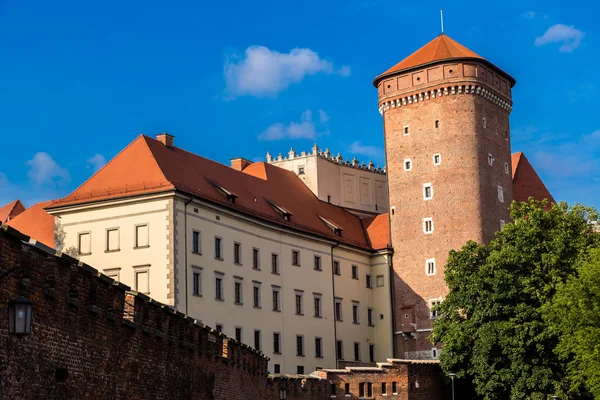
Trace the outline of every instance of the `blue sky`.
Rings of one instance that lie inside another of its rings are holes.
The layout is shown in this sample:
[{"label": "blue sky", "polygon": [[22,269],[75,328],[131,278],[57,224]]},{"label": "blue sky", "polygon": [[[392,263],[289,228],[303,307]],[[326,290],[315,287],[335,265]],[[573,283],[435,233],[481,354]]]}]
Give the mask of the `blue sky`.
[{"label": "blue sky", "polygon": [[600,7],[592,2],[522,1],[456,3],[365,0],[284,2],[280,1],[178,2],[151,1],[57,2],[0,0],[0,131],[2,135],[0,165],[0,204],[20,197],[28,204],[66,195],[142,132],[151,135],[166,131],[176,136],[176,145],[226,164],[231,157],[264,158],[266,152],[308,151],[314,141],[336,153],[383,165],[383,135],[373,78],[439,34],[439,8],[443,4],[446,34],[493,62],[516,78],[511,119],[513,151],[524,151],[557,199],[600,207],[600,129],[598,118],[600,84],[597,17]]}]

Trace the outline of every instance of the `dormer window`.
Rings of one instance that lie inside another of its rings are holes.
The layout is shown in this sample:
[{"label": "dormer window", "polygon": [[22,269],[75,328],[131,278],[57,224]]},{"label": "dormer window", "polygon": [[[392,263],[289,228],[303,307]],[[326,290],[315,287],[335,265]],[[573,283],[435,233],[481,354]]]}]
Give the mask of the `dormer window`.
[{"label": "dormer window", "polygon": [[342,231],[343,229],[332,222],[320,216],[319,217],[332,232],[337,236],[341,237],[342,235]]},{"label": "dormer window", "polygon": [[233,204],[235,204],[235,199],[239,197],[234,193],[229,191],[215,182],[207,178],[206,178],[209,183],[229,202]]},{"label": "dormer window", "polygon": [[287,221],[290,221],[293,214],[288,210],[284,208],[265,198],[265,200],[280,216],[282,218]]}]

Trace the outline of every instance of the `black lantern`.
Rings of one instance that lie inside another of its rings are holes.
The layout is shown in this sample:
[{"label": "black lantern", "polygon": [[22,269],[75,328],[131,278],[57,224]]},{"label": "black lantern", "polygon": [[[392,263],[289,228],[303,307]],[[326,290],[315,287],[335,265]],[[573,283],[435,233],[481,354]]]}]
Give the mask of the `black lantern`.
[{"label": "black lantern", "polygon": [[19,337],[29,335],[31,332],[32,302],[26,298],[22,296],[8,303],[9,315],[9,334],[14,335]]}]

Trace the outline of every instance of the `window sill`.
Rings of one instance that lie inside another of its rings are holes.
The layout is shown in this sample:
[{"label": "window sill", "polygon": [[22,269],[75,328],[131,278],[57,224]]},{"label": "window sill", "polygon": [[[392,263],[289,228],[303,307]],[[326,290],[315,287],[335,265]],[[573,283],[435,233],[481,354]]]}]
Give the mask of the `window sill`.
[{"label": "window sill", "polygon": [[297,313],[294,315],[300,316],[304,316],[304,314],[302,313]]},{"label": "window sill", "polygon": [[203,297],[202,294],[191,294],[195,297]]},{"label": "window sill", "polygon": [[280,275],[280,273],[278,272],[272,272],[273,275]]},{"label": "window sill", "polygon": [[234,302],[235,305],[241,306],[244,304],[241,302]]},{"label": "window sill", "polygon": [[312,268],[316,271],[322,271],[322,268]]},{"label": "window sill", "polygon": [[224,261],[224,259],[220,257],[215,256],[214,259],[218,261]]},{"label": "window sill", "polygon": [[335,319],[336,322],[343,322],[343,320],[341,319]]},{"label": "window sill", "polygon": [[261,271],[261,268],[257,267],[253,267],[252,269],[256,271]]},{"label": "window sill", "polygon": [[322,315],[314,315],[314,318],[321,318],[319,319],[323,318]]},{"label": "window sill", "polygon": [[91,252],[87,253],[78,253],[79,256],[88,256],[92,254]]},{"label": "window sill", "polygon": [[354,325],[360,325],[360,322],[353,322]]},{"label": "window sill", "polygon": [[281,310],[278,310],[274,309],[271,311],[281,313]]},{"label": "window sill", "polygon": [[224,302],[224,299],[223,298],[219,298],[215,297],[216,302],[217,301]]},{"label": "window sill", "polygon": [[366,286],[367,289],[373,289],[373,287],[371,286]]},{"label": "window sill", "polygon": [[303,354],[296,354],[297,357],[305,357],[305,355]]},{"label": "window sill", "polygon": [[253,306],[253,308],[258,309],[262,309],[262,307],[260,306]]},{"label": "window sill", "polygon": [[113,250],[105,250],[105,253],[113,253],[120,252],[120,249],[117,249]]},{"label": "window sill", "polygon": [[136,250],[141,249],[146,249],[150,247],[151,246],[148,245],[144,246],[136,246],[132,249]]},{"label": "window sill", "polygon": [[192,254],[201,256],[202,254],[203,253],[199,252],[192,251]]},{"label": "window sill", "polygon": [[335,273],[334,271],[334,275],[339,276],[341,276],[341,273]]},{"label": "window sill", "polygon": [[274,350],[273,354],[279,355],[283,354],[280,352],[275,352]]},{"label": "window sill", "polygon": [[301,265],[302,264],[298,264],[292,263],[293,267],[294,266],[300,267]]},{"label": "window sill", "polygon": [[321,355],[315,355],[315,359],[316,358],[322,359],[324,357]]},{"label": "window sill", "polygon": [[234,262],[234,265],[241,266],[244,264],[238,262]]},{"label": "window sill", "polygon": [[352,277],[352,279],[356,280],[360,280],[359,279],[358,277]]},{"label": "window sill", "polygon": [[375,325],[373,324],[369,324],[366,326],[371,327],[375,327]]}]

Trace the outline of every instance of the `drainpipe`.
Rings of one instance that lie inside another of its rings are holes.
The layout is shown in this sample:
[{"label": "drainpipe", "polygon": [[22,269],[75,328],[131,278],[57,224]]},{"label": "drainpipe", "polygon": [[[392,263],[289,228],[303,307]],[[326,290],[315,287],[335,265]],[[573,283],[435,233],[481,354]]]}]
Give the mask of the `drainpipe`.
[{"label": "drainpipe", "polygon": [[391,330],[392,346],[393,358],[397,358],[396,341],[395,336],[396,338],[396,318],[395,301],[394,278],[393,258],[390,253],[388,261],[389,286],[390,290],[390,297],[391,309],[390,307],[391,315]]},{"label": "drainpipe", "polygon": [[334,339],[334,345],[336,365],[336,369],[340,368],[339,367],[339,361],[337,351],[337,322],[335,314],[335,304],[336,306],[335,298],[336,300],[335,293],[335,284],[334,261],[334,248],[339,247],[339,242],[337,242],[331,246],[331,253],[330,251],[331,257],[332,286],[333,300],[333,310],[334,314],[333,317]]},{"label": "drainpipe", "polygon": [[187,246],[188,242],[187,237],[187,207],[192,201],[194,197],[190,197],[190,199],[185,203],[184,208],[184,249],[185,253],[184,258],[185,265],[184,269],[185,275],[185,315],[189,315],[188,310],[188,302],[189,296],[188,289],[189,291],[188,280],[188,250]]}]

